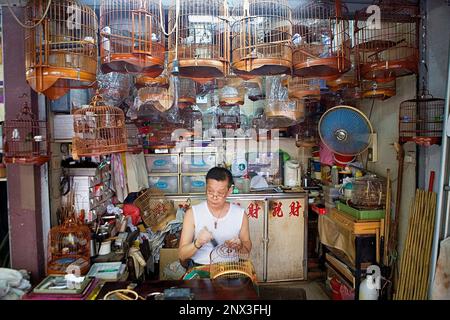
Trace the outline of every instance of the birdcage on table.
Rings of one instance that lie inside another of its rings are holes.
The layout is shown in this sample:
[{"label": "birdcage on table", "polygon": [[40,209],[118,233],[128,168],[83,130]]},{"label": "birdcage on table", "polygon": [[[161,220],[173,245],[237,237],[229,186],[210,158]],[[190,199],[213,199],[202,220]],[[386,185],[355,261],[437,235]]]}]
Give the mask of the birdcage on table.
[{"label": "birdcage on table", "polygon": [[288,76],[283,81],[283,85],[288,88],[288,92],[289,98],[294,99],[301,99],[305,98],[310,99],[320,99],[320,79],[312,79]]},{"label": "birdcage on table", "polygon": [[293,73],[298,76],[312,78],[331,79],[348,71],[351,67],[350,54],[351,42],[349,34],[349,23],[347,17],[347,7],[339,0],[334,1],[326,0],[317,1],[313,0],[299,1],[298,4],[293,10],[292,26],[293,25],[292,38],[293,52],[292,57]]},{"label": "birdcage on table", "polygon": [[290,73],[292,63],[291,36],[292,32],[291,17],[291,9],[286,0],[245,0],[242,5],[234,10],[233,19],[237,20],[232,24],[232,68],[235,74],[246,79],[255,76],[286,74]]},{"label": "birdcage on table", "polygon": [[125,124],[125,117],[123,112],[120,108],[109,106],[105,104],[102,97],[97,93],[93,98],[89,106],[77,110],[73,112],[74,126],[74,136],[72,139],[73,155],[79,157],[104,155],[119,152],[125,152],[127,149],[127,136]]},{"label": "birdcage on table", "polygon": [[381,12],[379,25],[374,25],[375,21],[371,18],[373,11],[363,9],[355,13],[355,29],[354,33],[355,41],[356,58],[360,68],[361,78],[375,80],[393,77],[397,77],[417,73],[419,56],[418,49],[418,41],[419,9],[418,5],[405,0],[381,0],[375,3]]},{"label": "birdcage on table", "polygon": [[126,73],[142,73],[154,77],[160,75],[164,68],[165,48],[163,36],[160,21],[161,20],[158,0],[102,0],[100,3],[100,49],[101,69],[104,74],[112,71]]},{"label": "birdcage on table", "polygon": [[219,79],[217,80],[219,89],[218,95],[219,97],[219,106],[230,106],[243,105],[245,98],[245,93],[244,80],[235,76],[228,76],[230,77]]},{"label": "birdcage on table", "polygon": [[[97,65],[97,31],[98,25],[95,11],[75,0],[50,1],[44,0],[29,0],[25,10],[25,20],[27,25],[36,27],[25,29],[25,58],[26,80],[34,91],[42,93],[50,99],[55,100],[63,96],[71,89],[87,88],[95,84]],[[43,18],[42,23],[37,24]],[[45,14],[48,7],[48,12]]]},{"label": "birdcage on table", "polygon": [[168,223],[176,218],[176,212],[173,201],[169,200],[164,196],[162,192],[156,189],[149,188],[143,193],[134,201],[134,205],[139,208],[141,217],[146,226],[152,229],[153,233],[164,229]]},{"label": "birdcage on table", "polygon": [[412,99],[404,101],[400,104],[399,127],[399,140],[401,143],[405,143],[409,141],[413,141],[419,144],[428,146],[434,144],[438,144],[441,142],[445,112],[445,100],[443,99],[435,98],[426,91],[422,93],[422,95]]},{"label": "birdcage on table", "polygon": [[178,29],[169,35],[168,40],[169,51],[168,54],[168,67],[170,71],[178,67],[180,76],[191,78],[200,83],[204,83],[212,79],[227,76],[230,61],[229,54],[230,47],[228,17],[229,14],[228,9],[227,2],[223,0],[180,0],[179,3],[180,8],[177,20],[176,1],[170,6],[168,22],[170,30]]},{"label": "birdcage on table", "polygon": [[365,99],[374,99],[385,100],[392,97],[396,95],[396,78],[395,77],[391,78],[381,79],[377,81],[373,80],[362,80],[360,84],[361,88],[361,97]]},{"label": "birdcage on table", "polygon": [[250,259],[250,253],[245,247],[239,248],[235,248],[231,247],[226,244],[222,244],[213,249],[210,254],[210,278],[214,280],[223,279],[250,278],[254,282],[256,282],[256,273],[253,265]]},{"label": "birdcage on table", "polygon": [[89,271],[90,265],[90,248],[91,232],[89,227],[78,220],[72,215],[65,220],[62,224],[52,228],[49,233],[48,244],[48,253],[47,274],[66,274],[76,270],[74,269],[70,270],[69,266],[71,265],[78,269],[79,268],[80,274],[83,275]]},{"label": "birdcage on table", "polygon": [[380,209],[384,208],[386,200],[386,185],[384,180],[375,176],[367,175],[352,182],[352,188],[351,205],[356,208],[361,209]]},{"label": "birdcage on table", "polygon": [[4,144],[3,148],[4,154],[4,162],[8,164],[14,163],[17,164],[32,164],[41,165],[50,160],[49,133],[47,121],[38,119],[32,112],[27,102],[24,102],[21,112],[19,112],[14,120],[6,120],[4,124],[3,131]]}]

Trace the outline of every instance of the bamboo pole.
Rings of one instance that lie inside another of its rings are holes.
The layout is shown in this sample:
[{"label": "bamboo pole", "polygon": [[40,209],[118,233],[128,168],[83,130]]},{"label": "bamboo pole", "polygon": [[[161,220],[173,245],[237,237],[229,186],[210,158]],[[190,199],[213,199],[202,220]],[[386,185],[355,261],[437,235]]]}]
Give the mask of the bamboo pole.
[{"label": "bamboo pole", "polygon": [[386,267],[389,263],[389,254],[388,250],[389,236],[390,225],[391,215],[391,188],[390,173],[390,169],[387,169],[387,177],[386,198],[385,218],[384,221],[385,225],[384,230],[385,234],[384,239],[384,247],[383,256],[384,264]]}]

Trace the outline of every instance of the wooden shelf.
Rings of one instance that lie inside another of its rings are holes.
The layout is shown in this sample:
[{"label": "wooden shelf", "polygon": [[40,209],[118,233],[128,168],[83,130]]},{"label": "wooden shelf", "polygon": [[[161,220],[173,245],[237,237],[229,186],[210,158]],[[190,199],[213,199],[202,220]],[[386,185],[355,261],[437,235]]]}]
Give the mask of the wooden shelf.
[{"label": "wooden shelf", "polygon": [[6,176],[5,178],[0,178],[0,182],[6,182],[7,180]]}]

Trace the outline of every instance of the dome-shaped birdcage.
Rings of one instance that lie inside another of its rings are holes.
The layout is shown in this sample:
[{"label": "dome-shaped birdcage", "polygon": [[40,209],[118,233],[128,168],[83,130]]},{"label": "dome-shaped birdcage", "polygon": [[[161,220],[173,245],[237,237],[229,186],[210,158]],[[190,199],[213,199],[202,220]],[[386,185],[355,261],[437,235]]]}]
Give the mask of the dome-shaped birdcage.
[{"label": "dome-shaped birdcage", "polygon": [[100,6],[100,34],[101,38],[100,45],[101,68],[104,73],[113,72],[111,71],[126,73],[144,73],[152,77],[157,77],[164,70],[165,46],[160,21],[159,1],[155,0],[102,0]]},{"label": "dome-shaped birdcage", "polygon": [[256,282],[256,273],[253,265],[250,259],[250,252],[243,247],[239,249],[230,247],[226,244],[222,244],[213,249],[210,254],[210,278],[214,280],[217,279],[225,279],[248,278],[255,282]]},{"label": "dome-shaped birdcage", "polygon": [[73,152],[74,156],[80,157],[87,156],[96,156],[109,154],[119,152],[125,152],[127,149],[127,136],[125,124],[125,117],[123,111],[119,108],[106,105],[101,96],[97,93],[93,98],[90,105],[74,111],[73,113],[74,129],[74,137],[72,138]]},{"label": "dome-shaped birdcage", "polygon": [[426,91],[424,91],[421,96],[419,96],[414,99],[404,101],[400,104],[399,127],[399,140],[401,143],[405,143],[412,140],[418,144],[426,145],[439,144],[441,141],[445,115],[445,99],[435,98]]},{"label": "dome-shaped birdcage", "polygon": [[377,81],[373,80],[362,80],[360,84],[361,88],[361,98],[366,99],[372,99],[385,100],[392,97],[396,95],[396,78],[392,77]]},{"label": "dome-shaped birdcage", "polygon": [[168,60],[168,68],[173,71],[174,65],[174,61],[177,60],[180,76],[191,78],[200,83],[204,83],[218,77],[227,76],[230,61],[229,54],[230,45],[228,19],[228,9],[227,2],[223,0],[179,0],[180,9],[177,22],[177,12],[175,3],[169,9],[169,18],[168,20],[169,30],[173,30],[176,26],[178,30],[169,35],[168,42],[169,49]]},{"label": "dome-shaped birdcage", "polygon": [[312,99],[320,99],[320,79],[312,79],[297,77],[293,77],[289,76],[282,80],[283,85],[288,88],[288,94],[289,98],[294,99],[305,99],[303,98]]},{"label": "dome-shaped birdcage", "polygon": [[[25,58],[26,78],[32,89],[45,95],[50,99],[55,100],[66,94],[71,88],[87,88],[95,84],[97,67],[97,35],[98,23],[94,10],[74,0],[51,1],[47,14],[40,24],[33,28],[26,28],[25,33]],[[25,11],[25,20],[28,25],[35,25],[43,16],[50,1],[44,0],[30,0]]]},{"label": "dome-shaped birdcage", "polygon": [[232,26],[232,69],[236,75],[246,78],[254,76],[285,74],[290,73],[292,61],[291,38],[292,29],[291,20],[291,9],[286,0],[244,0],[242,5],[234,10],[233,18],[235,21]]},{"label": "dome-shaped birdcage", "polygon": [[351,67],[350,56],[351,41],[349,34],[349,23],[347,19],[347,9],[340,0],[333,1],[327,0],[307,0],[303,1],[299,1],[297,6],[293,10],[293,34],[292,38],[293,50],[292,61],[293,59],[293,72],[296,76],[329,79],[348,71]]},{"label": "dome-shaped birdcage", "polygon": [[376,4],[380,13],[379,18],[380,18],[379,25],[371,18],[373,11],[364,9],[355,13],[355,20],[354,35],[356,55],[357,61],[359,65],[361,78],[376,80],[393,77],[397,77],[417,73],[419,56],[418,49],[418,39],[419,9],[417,5],[413,4],[409,1],[401,0],[379,0]]},{"label": "dome-shaped birdcage", "polygon": [[60,225],[51,228],[48,238],[48,251],[47,274],[67,274],[69,265],[73,263],[80,267],[80,272],[82,276],[89,271],[90,265],[90,248],[91,232],[89,227],[73,217],[69,217]]},{"label": "dome-shaped birdcage", "polygon": [[226,78],[217,79],[218,86],[219,90],[218,89],[219,105],[222,106],[228,106],[243,105],[245,98],[245,91],[244,80],[235,76],[230,76]]},{"label": "dome-shaped birdcage", "polygon": [[29,164],[35,164],[40,165],[50,160],[49,136],[48,123],[44,120],[38,120],[31,110],[26,101],[21,111],[14,120],[6,120],[3,127],[4,149],[4,163]]}]

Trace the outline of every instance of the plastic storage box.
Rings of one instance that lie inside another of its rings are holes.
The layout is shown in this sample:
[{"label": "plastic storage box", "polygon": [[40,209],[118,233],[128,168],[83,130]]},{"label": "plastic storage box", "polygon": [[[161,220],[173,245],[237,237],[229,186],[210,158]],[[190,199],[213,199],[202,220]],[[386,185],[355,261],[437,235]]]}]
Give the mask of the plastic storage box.
[{"label": "plastic storage box", "polygon": [[216,154],[198,153],[194,153],[190,154],[182,154],[180,158],[181,166],[181,173],[200,173],[206,172],[213,167],[216,166],[217,160]]},{"label": "plastic storage box", "polygon": [[149,176],[149,187],[151,188],[155,188],[159,190],[165,194],[176,194],[179,192],[178,175],[174,176]]},{"label": "plastic storage box", "polygon": [[147,170],[149,174],[156,173],[178,173],[178,164],[179,160],[178,155],[157,155],[149,154],[145,156],[146,162]]},{"label": "plastic storage box", "polygon": [[182,193],[205,193],[206,189],[206,176],[204,175],[194,175],[190,176],[182,176],[181,179]]}]

